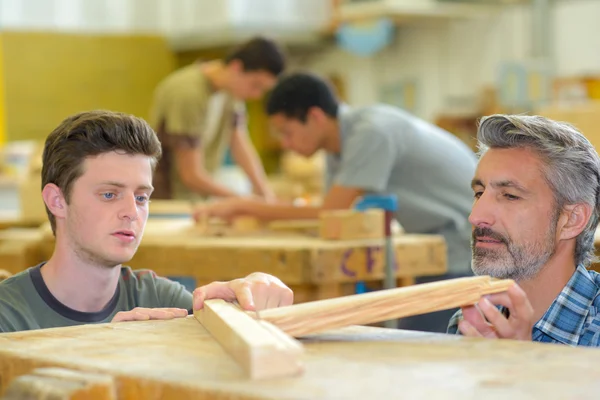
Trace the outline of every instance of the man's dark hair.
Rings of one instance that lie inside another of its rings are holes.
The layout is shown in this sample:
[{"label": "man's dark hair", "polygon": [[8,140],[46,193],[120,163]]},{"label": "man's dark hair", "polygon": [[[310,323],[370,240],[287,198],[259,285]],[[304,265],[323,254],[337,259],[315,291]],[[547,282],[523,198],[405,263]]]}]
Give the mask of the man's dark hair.
[{"label": "man's dark hair", "polygon": [[244,71],[265,71],[276,77],[280,75],[285,68],[286,58],[282,48],[274,41],[264,37],[255,37],[234,49],[224,60],[226,64],[238,59],[243,65]]},{"label": "man's dark hair", "polygon": [[[152,167],[155,167],[162,154],[161,144],[152,128],[142,119],[131,115],[107,111],[97,110],[75,114],[65,119],[50,133],[45,142],[43,153],[43,160],[41,176],[42,180],[42,190],[49,182],[59,186],[68,204],[73,183],[83,174],[83,163],[87,157],[93,157],[107,152],[118,151],[133,155],[143,155],[151,157]],[[56,233],[56,223],[54,215],[46,208],[53,232]]]},{"label": "man's dark hair", "polygon": [[309,109],[313,107],[319,107],[324,113],[336,119],[339,105],[333,89],[327,81],[315,75],[308,73],[294,73],[281,78],[272,91],[267,100],[266,111],[269,116],[281,113],[288,118],[296,119],[305,122]]}]

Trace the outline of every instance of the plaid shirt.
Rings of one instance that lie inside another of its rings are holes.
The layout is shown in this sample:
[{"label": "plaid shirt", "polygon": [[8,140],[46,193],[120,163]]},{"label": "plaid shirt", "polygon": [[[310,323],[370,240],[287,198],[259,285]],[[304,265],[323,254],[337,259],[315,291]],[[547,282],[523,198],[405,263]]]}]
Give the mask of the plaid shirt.
[{"label": "plaid shirt", "polygon": [[[558,343],[573,346],[591,346],[600,347],[600,274],[594,271],[589,271],[583,265],[578,265],[577,269],[567,284],[543,316],[534,326],[532,330],[532,340],[537,342]],[[458,323],[463,318],[460,309],[450,320],[447,332],[451,334],[460,334]],[[499,307],[502,312],[507,315],[506,307]]]}]

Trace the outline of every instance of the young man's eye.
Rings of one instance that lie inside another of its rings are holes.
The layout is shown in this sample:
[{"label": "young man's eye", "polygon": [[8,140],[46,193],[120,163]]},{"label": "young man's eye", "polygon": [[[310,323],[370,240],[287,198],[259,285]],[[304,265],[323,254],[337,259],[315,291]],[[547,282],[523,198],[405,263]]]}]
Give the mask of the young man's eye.
[{"label": "young man's eye", "polygon": [[149,198],[147,196],[143,195],[141,196],[136,196],[136,201],[139,203],[144,204],[148,202],[149,200]]},{"label": "young man's eye", "polygon": [[105,199],[109,200],[114,198],[115,196],[115,194],[110,192],[105,192],[107,193],[102,193],[102,197]]}]

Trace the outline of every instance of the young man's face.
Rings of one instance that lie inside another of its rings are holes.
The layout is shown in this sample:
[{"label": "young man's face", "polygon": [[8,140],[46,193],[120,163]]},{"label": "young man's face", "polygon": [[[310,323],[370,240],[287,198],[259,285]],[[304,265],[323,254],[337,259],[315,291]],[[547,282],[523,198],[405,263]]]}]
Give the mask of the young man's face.
[{"label": "young man's face", "polygon": [[73,184],[65,220],[66,233],[73,250],[86,260],[105,267],[113,267],[130,260],[134,255],[141,240],[148,215],[148,200],[152,190],[152,177],[151,158],[143,155],[130,155],[112,152],[85,159],[83,166],[83,174]]},{"label": "young man's face", "polygon": [[256,71],[245,71],[241,68],[232,68],[231,81],[229,86],[232,95],[239,100],[255,100],[260,98],[274,86],[276,82],[276,77],[269,72],[260,70]]},{"label": "young man's face", "polygon": [[481,158],[472,184],[475,197],[472,212],[469,219],[473,227],[472,241],[473,269],[476,274],[519,280],[530,279],[538,273],[553,254],[557,244],[556,227],[558,216],[552,191],[542,172],[543,164],[538,155],[528,149],[518,148],[516,149],[490,149]]},{"label": "young man's face", "polygon": [[309,115],[305,123],[293,118],[289,118],[282,114],[276,114],[269,117],[269,122],[273,131],[275,132],[283,148],[287,150],[291,150],[305,157],[310,157],[316,153],[321,147],[321,131],[316,120]]}]

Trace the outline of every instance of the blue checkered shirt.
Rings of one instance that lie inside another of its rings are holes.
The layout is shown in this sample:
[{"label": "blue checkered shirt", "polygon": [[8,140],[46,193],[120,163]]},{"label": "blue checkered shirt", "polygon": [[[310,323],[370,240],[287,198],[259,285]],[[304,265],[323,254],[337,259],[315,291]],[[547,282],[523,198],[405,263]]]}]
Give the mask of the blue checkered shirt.
[{"label": "blue checkered shirt", "polygon": [[[593,346],[600,347],[600,274],[594,271],[587,270],[584,266],[579,265],[570,280],[542,317],[534,326],[532,330],[532,340],[537,342],[558,343],[574,346]],[[451,334],[460,334],[458,323],[463,318],[460,309],[450,320],[447,332]],[[506,315],[507,310],[503,307],[499,309]]]}]

